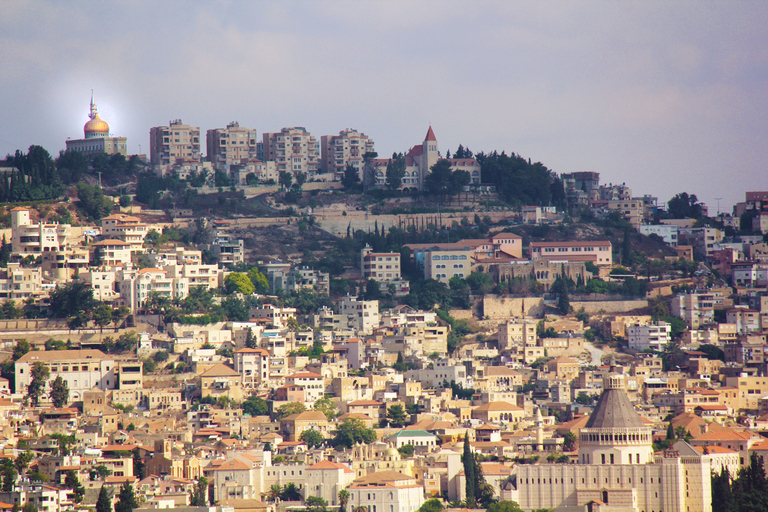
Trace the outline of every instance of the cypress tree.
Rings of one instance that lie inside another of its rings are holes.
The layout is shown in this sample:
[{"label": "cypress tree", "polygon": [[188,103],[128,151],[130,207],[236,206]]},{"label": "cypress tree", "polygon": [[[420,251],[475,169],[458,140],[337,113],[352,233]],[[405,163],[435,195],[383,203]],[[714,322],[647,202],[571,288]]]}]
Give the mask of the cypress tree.
[{"label": "cypress tree", "polygon": [[105,485],[103,485],[99,493],[96,505],[96,512],[112,512],[112,504]]},{"label": "cypress tree", "polygon": [[674,428],[671,421],[670,420],[667,430],[666,436],[667,440],[675,440],[675,435]]},{"label": "cypress tree", "polygon": [[469,436],[468,431],[465,432],[464,449],[462,459],[465,475],[465,482],[466,503],[468,507],[474,507],[476,494],[476,477],[475,473],[476,469],[476,461],[471,449],[469,442]]}]

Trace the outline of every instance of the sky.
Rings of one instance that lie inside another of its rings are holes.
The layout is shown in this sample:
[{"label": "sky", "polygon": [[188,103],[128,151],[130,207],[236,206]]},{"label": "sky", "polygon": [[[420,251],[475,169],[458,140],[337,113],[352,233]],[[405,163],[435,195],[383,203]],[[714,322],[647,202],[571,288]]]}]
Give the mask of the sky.
[{"label": "sky", "polygon": [[749,190],[768,190],[768,1],[577,1],[321,1],[43,1],[0,1],[0,156],[37,144],[56,156],[68,138],[81,138],[93,88],[100,116],[109,123],[112,135],[128,137],[129,153],[149,152],[149,129],[178,118],[205,131],[235,121],[262,134],[290,126],[305,126],[317,139],[351,127],[371,136],[381,157],[419,144],[432,125],[442,153],[461,144],[476,152],[507,151],[541,162],[555,172],[599,171],[602,183],[626,183],[636,195],[652,194],[662,203],[683,190],[705,202],[713,213],[729,210]]}]

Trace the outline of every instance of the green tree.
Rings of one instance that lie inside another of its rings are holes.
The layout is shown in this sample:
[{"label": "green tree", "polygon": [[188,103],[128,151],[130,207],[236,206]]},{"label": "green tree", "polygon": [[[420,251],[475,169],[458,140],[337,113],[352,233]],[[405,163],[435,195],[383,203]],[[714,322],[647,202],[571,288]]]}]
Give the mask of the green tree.
[{"label": "green tree", "polygon": [[398,190],[401,185],[403,176],[404,178],[406,167],[406,161],[404,155],[393,155],[393,158],[388,161],[386,169],[386,185],[392,190]]},{"label": "green tree", "polygon": [[85,488],[81,484],[74,470],[68,470],[66,473],[65,482],[64,484],[66,488],[73,490],[73,496],[72,500],[76,503],[81,503],[84,497],[85,492]]},{"label": "green tree", "polygon": [[106,305],[98,305],[93,311],[93,319],[94,323],[100,327],[102,333],[104,327],[112,322],[113,309]]},{"label": "green tree", "polygon": [[253,417],[258,416],[265,416],[269,414],[269,407],[267,402],[262,398],[255,396],[250,396],[241,403],[241,407],[244,413],[248,414]]},{"label": "green tree", "polygon": [[425,187],[429,193],[440,197],[440,201],[443,201],[450,188],[452,174],[450,162],[447,160],[441,159],[430,168],[430,172],[425,179]]},{"label": "green tree", "polygon": [[30,451],[26,451],[19,453],[14,462],[14,466],[20,475],[24,475],[28,467],[34,456]]},{"label": "green tree", "polygon": [[489,504],[485,512],[524,512],[516,502],[512,501],[508,501],[504,500]]},{"label": "green tree", "polygon": [[474,508],[475,504],[476,488],[476,477],[475,473],[476,469],[476,464],[474,455],[471,450],[468,431],[466,431],[464,439],[464,446],[462,458],[462,462],[465,474],[465,483],[466,503],[469,508]]},{"label": "green tree", "polygon": [[302,402],[293,402],[286,404],[282,405],[277,409],[278,419],[279,421],[290,415],[299,413],[303,412],[307,409]]},{"label": "green tree", "polygon": [[141,450],[137,447],[132,450],[133,471],[135,476],[137,476],[140,480],[146,478],[146,469],[144,461],[141,455]]},{"label": "green tree", "polygon": [[52,382],[49,395],[54,407],[60,408],[67,404],[69,399],[69,391],[67,383],[60,375],[57,375],[56,379]]},{"label": "green tree", "polygon": [[82,182],[77,185],[77,192],[79,200],[79,207],[87,216],[95,220],[98,220],[107,215],[114,207],[114,203],[108,197],[104,196],[103,191],[100,187],[88,185]]},{"label": "green tree", "polygon": [[325,439],[323,436],[318,430],[314,429],[306,429],[300,434],[299,440],[305,443],[310,449],[324,445]]},{"label": "green tree", "polygon": [[388,408],[387,413],[387,418],[391,427],[398,428],[402,428],[404,425],[407,418],[406,412],[404,408],[401,404],[395,404]]},{"label": "green tree", "polygon": [[288,482],[290,483],[284,485],[281,495],[281,499],[284,501],[299,501],[303,498],[297,486],[292,482]]},{"label": "green tree", "polygon": [[328,502],[321,497],[317,496],[308,496],[305,501],[306,508],[313,512],[324,512],[327,508]]},{"label": "green tree", "polygon": [[50,375],[50,370],[42,362],[38,361],[33,364],[31,371],[31,380],[28,386],[27,392],[27,396],[33,406],[37,406],[44,390],[46,381],[47,381]]},{"label": "green tree", "polygon": [[293,182],[293,177],[290,173],[285,171],[281,171],[279,175],[278,181],[281,186],[286,190],[290,189]]},{"label": "green tree", "polygon": [[667,440],[675,440],[675,431],[672,422],[670,421],[667,428],[666,437]]},{"label": "green tree", "polygon": [[433,498],[424,502],[417,512],[441,512],[444,507],[442,503],[439,499]]},{"label": "green tree", "polygon": [[702,203],[698,202],[698,198],[692,194],[690,195],[686,192],[682,192],[677,194],[668,201],[667,206],[667,212],[670,218],[688,218],[699,219],[703,217],[703,207]]},{"label": "green tree", "polygon": [[254,287],[254,292],[260,294],[269,293],[269,284],[267,279],[265,275],[259,271],[258,267],[254,267],[247,271],[248,278],[250,279]]},{"label": "green tree", "polygon": [[576,435],[572,432],[568,432],[563,436],[564,442],[564,448],[568,451],[572,451],[575,449],[576,441],[577,440]]},{"label": "green tree", "polygon": [[55,318],[68,318],[76,315],[81,312],[91,310],[97,304],[93,297],[93,292],[91,287],[80,281],[75,280],[62,287],[59,287],[50,293],[50,308],[52,313]]},{"label": "green tree", "polygon": [[96,506],[96,512],[112,512],[112,504],[111,499],[107,490],[107,485],[102,485],[97,499]]},{"label": "green tree", "polygon": [[0,473],[2,476],[2,492],[12,492],[14,487],[15,482],[17,477],[17,472],[11,459],[3,459],[0,463]]},{"label": "green tree", "polygon": [[346,507],[350,500],[351,496],[350,492],[345,489],[343,489],[338,492],[339,512],[346,512]]},{"label": "green tree", "polygon": [[360,178],[358,173],[358,169],[348,163],[345,168],[343,178],[342,176],[341,182],[343,187],[348,190],[352,189],[359,188],[360,182]]},{"label": "green tree", "polygon": [[241,293],[244,295],[250,295],[254,293],[255,287],[252,281],[247,275],[240,272],[232,272],[226,276],[224,281],[227,292],[230,294],[237,292]]},{"label": "green tree", "polygon": [[203,507],[208,505],[207,499],[208,491],[208,482],[206,478],[201,476],[196,483],[192,491],[190,491],[190,506],[197,507]]},{"label": "green tree", "polygon": [[340,415],[335,404],[332,399],[328,398],[322,398],[317,400],[313,406],[314,410],[318,410],[324,413],[328,421],[331,421]]},{"label": "green tree", "polygon": [[121,487],[115,505],[115,512],[132,512],[133,509],[138,507],[138,503],[135,496],[133,486],[126,482]]},{"label": "green tree", "polygon": [[362,420],[355,418],[350,418],[338,425],[336,433],[332,444],[338,448],[342,447],[346,448],[350,448],[358,443],[370,444],[376,441],[377,437],[374,430],[365,426]]}]

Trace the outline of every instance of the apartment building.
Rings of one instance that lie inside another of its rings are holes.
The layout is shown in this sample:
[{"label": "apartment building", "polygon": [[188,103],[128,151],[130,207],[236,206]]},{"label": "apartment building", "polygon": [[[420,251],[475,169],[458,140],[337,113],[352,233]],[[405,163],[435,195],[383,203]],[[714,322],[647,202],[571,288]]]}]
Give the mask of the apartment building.
[{"label": "apartment building", "polygon": [[107,239],[97,242],[92,245],[93,251],[91,258],[92,263],[96,262],[100,265],[113,266],[122,266],[131,263],[133,248],[131,244],[117,239]]},{"label": "apartment building", "polygon": [[509,350],[515,347],[526,345],[535,345],[537,338],[537,324],[532,321],[528,321],[520,319],[515,319],[499,324],[498,329],[498,346],[500,351]]},{"label": "apartment building", "polygon": [[723,239],[723,232],[719,229],[708,227],[692,227],[688,228],[680,228],[678,232],[679,239],[679,243],[689,245],[693,247],[694,256],[701,259],[707,258],[711,257],[717,246]]},{"label": "apartment building", "polygon": [[325,390],[324,379],[322,375],[314,372],[305,371],[292,374],[285,377],[285,382],[287,386],[297,386],[304,389],[305,402],[312,403],[324,396]]},{"label": "apartment building", "polygon": [[335,180],[342,180],[347,165],[350,165],[357,170],[359,177],[362,170],[364,155],[370,152],[374,152],[374,141],[365,134],[353,129],[344,129],[337,135],[321,136],[321,151],[320,170],[324,173],[332,173]]},{"label": "apartment building", "polygon": [[16,207],[11,210],[11,221],[12,233],[11,240],[12,248],[11,253],[12,257],[22,258],[26,256],[39,256],[44,252],[60,252],[66,249],[71,226],[66,224],[50,223],[40,223],[32,224],[30,216],[32,210],[25,207]]},{"label": "apartment building", "polygon": [[629,348],[640,351],[649,350],[662,351],[667,344],[671,342],[671,326],[668,322],[659,322],[643,325],[631,325],[626,327],[628,339]]},{"label": "apartment building", "polygon": [[682,294],[673,298],[671,302],[671,313],[676,316],[686,321],[691,329],[696,329],[705,324],[714,323],[714,298],[713,294],[696,293],[691,294]]},{"label": "apartment building", "polygon": [[152,265],[158,268],[161,268],[167,265],[188,265],[186,264],[198,265],[202,264],[202,251],[198,250],[192,250],[182,247],[176,247],[170,250],[148,253],[146,255]]},{"label": "apartment building", "polygon": [[43,294],[42,285],[42,271],[40,267],[25,268],[21,267],[20,263],[8,263],[6,268],[0,267],[0,301],[4,302],[8,300],[24,300],[41,296]]},{"label": "apartment building", "polygon": [[80,274],[89,267],[91,258],[90,251],[84,247],[69,247],[62,251],[49,251],[41,253],[42,259],[41,267],[45,276],[58,281],[67,281],[75,275]]},{"label": "apartment building", "polygon": [[[95,387],[102,390],[118,390],[122,381],[124,385],[134,388],[141,383],[141,362],[119,362],[98,350],[84,349],[80,350],[33,351],[26,354],[15,362],[15,375],[17,392],[25,394],[31,380],[31,369],[35,363],[40,362],[48,368],[50,376],[46,384],[47,388],[59,375],[67,384],[70,391],[70,402],[75,402],[83,399],[83,394]],[[47,390],[43,395],[43,400],[47,400],[48,394]],[[121,376],[120,365],[125,365]]]},{"label": "apartment building", "polygon": [[146,268],[144,269],[119,269],[116,276],[117,286],[120,293],[119,305],[124,305],[134,311],[143,306],[153,293],[168,300],[176,298],[183,299],[188,295],[189,287],[187,280],[169,276],[166,270],[154,268]]},{"label": "apartment building", "polygon": [[260,319],[279,328],[285,327],[286,323],[289,318],[296,318],[296,308],[282,307],[277,307],[271,304],[266,304],[258,308],[252,308],[250,311],[251,318]]},{"label": "apartment building", "polygon": [[184,124],[179,118],[169,122],[169,126],[158,126],[150,129],[150,155],[151,163],[162,176],[172,165],[181,164],[186,161],[200,161],[200,128]]},{"label": "apartment building", "polygon": [[319,145],[315,138],[303,127],[284,128],[278,133],[263,133],[263,144],[264,160],[276,161],[276,173],[285,172],[293,173],[303,172],[312,178],[319,170]]},{"label": "apartment building", "polygon": [[612,265],[612,245],[610,241],[570,241],[566,242],[531,242],[529,245],[529,256],[531,259],[540,258],[551,260],[571,262],[591,262],[599,266],[608,266]]},{"label": "apartment building", "polygon": [[128,243],[132,252],[142,252],[144,239],[149,231],[148,226],[140,218],[119,213],[107,216],[102,219],[102,235],[107,239],[116,239]]},{"label": "apartment building", "polygon": [[726,313],[726,323],[736,325],[738,333],[745,334],[760,330],[760,312],[744,307],[730,308]]},{"label": "apartment building", "polygon": [[100,270],[90,269],[79,274],[79,280],[90,285],[95,300],[110,303],[120,298],[117,289],[116,272],[109,270]]},{"label": "apartment building", "polygon": [[230,122],[225,128],[209,129],[206,134],[207,150],[207,158],[215,168],[220,169],[228,165],[241,163],[257,159],[257,133],[255,129],[240,127],[239,122]]},{"label": "apartment building", "polygon": [[373,279],[381,283],[387,283],[400,280],[401,276],[400,253],[375,253],[371,247],[367,244],[361,251],[361,276],[364,281]]},{"label": "apartment building", "polygon": [[185,283],[185,287],[178,287],[189,289],[196,287],[203,287],[208,290],[213,290],[223,285],[224,271],[219,268],[217,264],[209,265],[188,263],[183,265],[173,264],[165,265],[162,270],[165,271],[168,277]]},{"label": "apartment building", "polygon": [[374,328],[378,327],[380,322],[379,309],[379,304],[378,300],[362,300],[355,297],[347,296],[342,298],[339,304],[340,308],[340,314],[357,319],[357,328],[365,334],[372,334]]},{"label": "apartment building", "polygon": [[637,228],[639,233],[646,236],[655,235],[661,237],[664,242],[672,247],[677,247],[678,241],[678,227],[675,225],[665,225],[661,224],[657,225],[649,225],[642,225]]},{"label": "apartment building", "polygon": [[270,356],[268,351],[264,349],[253,349],[248,347],[239,349],[234,352],[234,368],[242,377],[243,384],[244,388],[257,388],[261,385],[269,382],[269,374],[270,370],[269,365]]},{"label": "apartment building", "polygon": [[219,264],[224,265],[234,265],[244,262],[244,241],[226,233],[217,232],[215,237],[213,243],[208,246],[210,251],[215,255]]}]

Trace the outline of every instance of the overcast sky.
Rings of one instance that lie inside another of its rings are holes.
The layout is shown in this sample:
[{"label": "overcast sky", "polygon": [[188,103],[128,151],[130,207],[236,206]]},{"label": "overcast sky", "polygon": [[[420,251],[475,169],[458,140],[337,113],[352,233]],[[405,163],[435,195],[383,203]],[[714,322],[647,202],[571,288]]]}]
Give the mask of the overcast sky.
[{"label": "overcast sky", "polygon": [[716,214],[718,196],[722,212],[743,199],[745,190],[768,190],[768,2],[644,1],[356,1],[182,1],[80,2],[2,0],[0,6],[0,155],[39,143],[56,156],[68,137],[81,139],[91,91],[114,136],[128,136],[129,152],[148,152],[148,129],[178,118],[205,131],[234,121],[262,132],[303,125],[316,137],[352,127],[370,135],[382,157],[421,143],[431,122],[443,154],[462,144],[476,151],[506,150],[540,162],[557,172],[600,171],[602,183],[627,183],[635,195],[652,194],[664,201],[681,190],[696,194]]}]

